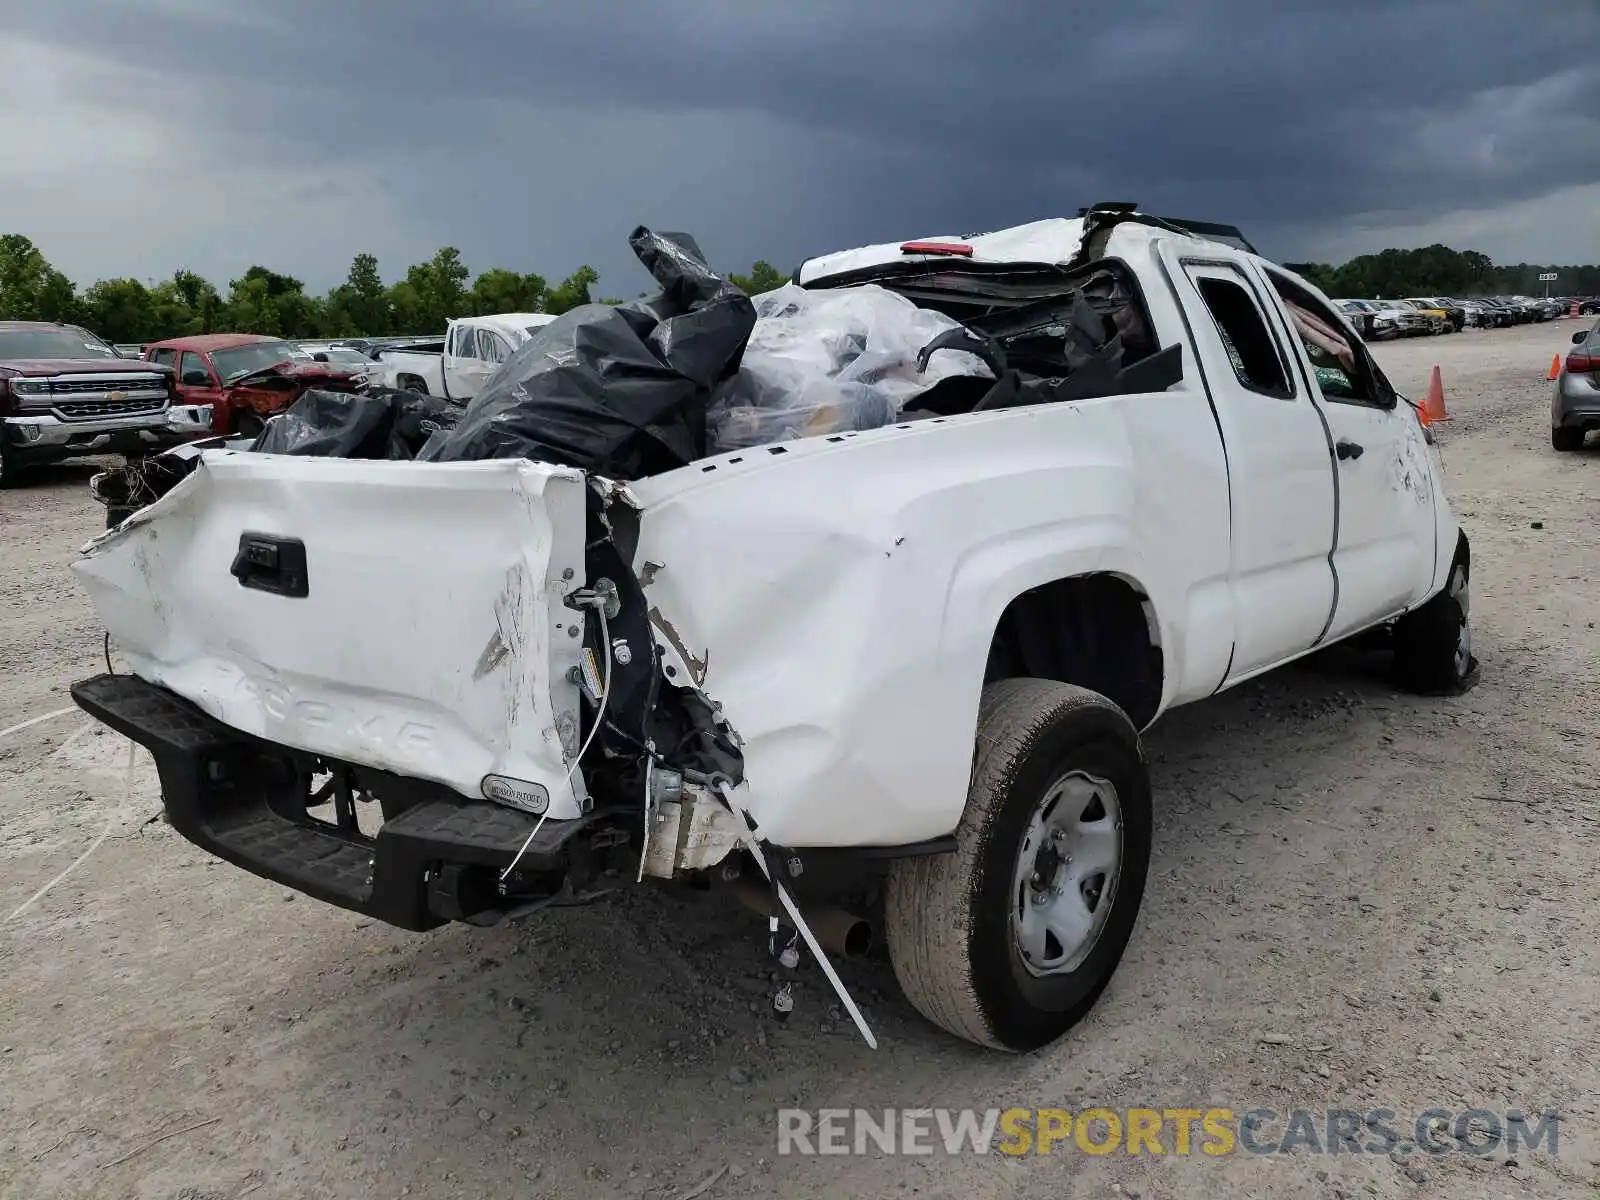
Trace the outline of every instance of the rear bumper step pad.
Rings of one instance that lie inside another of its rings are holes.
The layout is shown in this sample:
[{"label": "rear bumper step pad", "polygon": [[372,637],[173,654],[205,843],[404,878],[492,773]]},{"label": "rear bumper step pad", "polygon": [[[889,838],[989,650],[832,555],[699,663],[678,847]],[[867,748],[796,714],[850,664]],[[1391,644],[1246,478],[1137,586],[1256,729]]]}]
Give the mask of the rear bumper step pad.
[{"label": "rear bumper step pad", "polygon": [[[220,858],[257,875],[335,905],[410,930],[425,930],[495,905],[494,874],[509,865],[538,822],[538,817],[493,803],[466,799],[446,788],[364,770],[366,778],[394,780],[406,793],[427,795],[387,821],[373,838],[301,816],[308,755],[256,738],[215,720],[175,693],[134,676],[102,674],[72,686],[72,699],[89,715],[147,748],[155,759],[169,822],[183,837]],[[567,843],[589,820],[546,820],[518,867],[520,872],[564,869]]]}]

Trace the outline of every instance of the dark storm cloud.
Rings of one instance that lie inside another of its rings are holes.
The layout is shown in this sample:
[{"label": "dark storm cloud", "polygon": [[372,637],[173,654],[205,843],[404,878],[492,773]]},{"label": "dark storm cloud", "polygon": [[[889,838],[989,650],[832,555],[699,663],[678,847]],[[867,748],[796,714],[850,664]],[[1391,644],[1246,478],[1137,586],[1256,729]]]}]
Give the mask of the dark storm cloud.
[{"label": "dark storm cloud", "polygon": [[1280,238],[1376,210],[1400,223],[1459,208],[1488,209],[1600,179],[1600,10],[1589,0],[1519,4],[1448,0],[1404,3],[1177,0],[1109,5],[986,0],[746,2],[589,0],[569,5],[391,0],[352,11],[306,0],[214,0],[211,6],[85,0],[7,14],[0,24],[82,51],[87,28],[117,61],[156,64],[206,84],[204,109],[183,116],[209,134],[269,129],[316,155],[374,160],[440,241],[464,241],[451,221],[548,253],[556,228],[569,256],[612,266],[631,212],[688,226],[729,262],[799,255],[871,239],[991,227],[1072,211],[1093,199],[1134,199],[1150,209],[1283,231]]}]

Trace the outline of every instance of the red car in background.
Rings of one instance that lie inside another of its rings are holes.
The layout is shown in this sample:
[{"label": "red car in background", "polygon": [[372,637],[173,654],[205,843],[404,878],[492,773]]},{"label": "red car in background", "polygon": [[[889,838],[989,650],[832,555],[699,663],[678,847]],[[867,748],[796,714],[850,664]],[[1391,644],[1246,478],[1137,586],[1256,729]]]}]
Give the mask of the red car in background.
[{"label": "red car in background", "polygon": [[175,368],[181,404],[212,404],[214,435],[254,436],[260,433],[267,418],[289,407],[305,391],[311,389],[354,392],[366,378],[363,368],[321,362],[287,340],[262,335],[221,333],[174,338],[145,345],[143,359]]}]

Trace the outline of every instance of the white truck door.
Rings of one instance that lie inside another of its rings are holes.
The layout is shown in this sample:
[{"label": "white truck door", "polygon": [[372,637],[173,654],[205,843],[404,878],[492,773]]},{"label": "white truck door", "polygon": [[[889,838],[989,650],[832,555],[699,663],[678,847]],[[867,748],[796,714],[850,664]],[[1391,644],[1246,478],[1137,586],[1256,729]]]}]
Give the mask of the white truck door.
[{"label": "white truck door", "polygon": [[466,400],[474,396],[487,373],[478,348],[477,329],[471,325],[460,321],[451,323],[443,357],[443,372],[447,395],[453,399]]},{"label": "white truck door", "polygon": [[1435,572],[1437,498],[1425,435],[1412,407],[1401,402],[1352,329],[1314,295],[1275,271],[1262,270],[1284,305],[1274,314],[1279,325],[1291,324],[1299,374],[1316,397],[1334,439],[1337,466],[1338,534],[1333,556],[1338,600],[1325,640],[1334,640],[1391,618],[1425,597]]},{"label": "white truck door", "polygon": [[1234,259],[1188,256],[1169,243],[1161,252],[1192,328],[1197,361],[1222,431],[1227,456],[1232,534],[1230,580],[1235,618],[1234,655],[1224,684],[1232,683],[1298,655],[1315,644],[1333,612],[1335,591],[1332,564],[1335,492],[1329,435],[1314,402],[1291,368],[1290,349],[1268,323],[1261,285]]},{"label": "white truck door", "polygon": [[485,328],[478,331],[478,344],[480,356],[484,367],[483,377],[478,384],[478,391],[513,353],[511,343],[499,332]]}]

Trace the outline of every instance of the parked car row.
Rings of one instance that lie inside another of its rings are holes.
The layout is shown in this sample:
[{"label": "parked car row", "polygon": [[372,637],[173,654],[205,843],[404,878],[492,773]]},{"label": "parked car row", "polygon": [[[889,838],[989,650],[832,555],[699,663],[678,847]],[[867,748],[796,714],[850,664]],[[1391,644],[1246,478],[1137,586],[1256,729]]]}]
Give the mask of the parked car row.
[{"label": "parked car row", "polygon": [[1569,297],[1534,298],[1518,296],[1455,298],[1434,296],[1387,299],[1345,299],[1336,301],[1349,320],[1369,340],[1458,332],[1466,328],[1495,328],[1553,319],[1568,314],[1575,305],[1580,312],[1600,310],[1600,300]]},{"label": "parked car row", "polygon": [[1488,320],[1482,323],[1498,326],[1548,321],[1568,314],[1575,303],[1581,307],[1583,301],[1579,297],[1558,297],[1536,298],[1521,296],[1496,296],[1482,299],[1476,302],[1485,307]]}]

